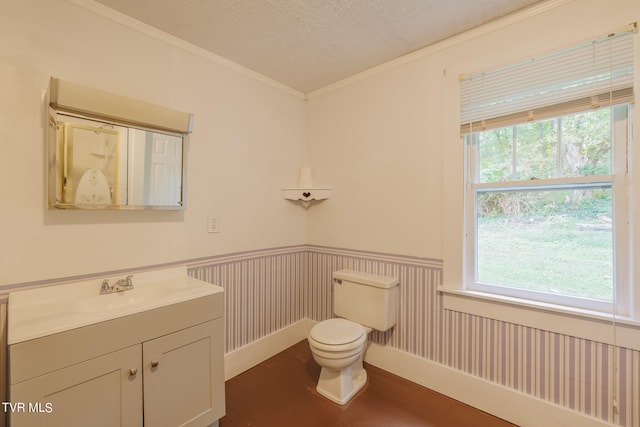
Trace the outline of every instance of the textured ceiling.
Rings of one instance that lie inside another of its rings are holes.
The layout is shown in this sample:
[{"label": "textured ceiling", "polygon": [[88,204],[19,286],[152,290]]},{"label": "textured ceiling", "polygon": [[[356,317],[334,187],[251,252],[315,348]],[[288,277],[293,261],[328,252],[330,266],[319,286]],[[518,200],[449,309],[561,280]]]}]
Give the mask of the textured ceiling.
[{"label": "textured ceiling", "polygon": [[451,36],[539,2],[541,0],[134,0],[96,0],[99,3],[234,62],[299,91],[307,93]]}]

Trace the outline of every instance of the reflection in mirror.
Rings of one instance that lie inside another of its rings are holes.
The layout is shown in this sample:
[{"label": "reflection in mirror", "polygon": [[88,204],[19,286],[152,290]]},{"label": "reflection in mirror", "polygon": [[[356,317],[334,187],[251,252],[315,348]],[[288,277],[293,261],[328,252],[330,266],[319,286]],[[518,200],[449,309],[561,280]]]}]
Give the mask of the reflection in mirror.
[{"label": "reflection in mirror", "polygon": [[55,136],[51,148],[56,153],[55,172],[55,201],[53,208],[145,208],[184,209],[183,190],[184,165],[183,156],[183,135],[154,131],[53,111],[51,125],[55,130]]},{"label": "reflection in mirror", "polygon": [[182,146],[182,137],[137,129],[129,129],[128,161],[129,167],[128,172],[128,193],[130,205],[161,206],[182,206],[182,167],[183,163]]}]

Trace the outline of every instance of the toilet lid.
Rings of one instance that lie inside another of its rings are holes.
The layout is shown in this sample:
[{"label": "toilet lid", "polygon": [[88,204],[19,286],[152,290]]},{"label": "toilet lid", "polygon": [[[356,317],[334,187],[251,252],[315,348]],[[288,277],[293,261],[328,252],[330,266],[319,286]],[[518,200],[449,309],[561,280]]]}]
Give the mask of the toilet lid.
[{"label": "toilet lid", "polygon": [[365,333],[365,329],[359,324],[345,319],[337,318],[321,321],[313,327],[310,332],[311,338],[323,344],[336,345],[344,344],[355,341],[361,337]]}]

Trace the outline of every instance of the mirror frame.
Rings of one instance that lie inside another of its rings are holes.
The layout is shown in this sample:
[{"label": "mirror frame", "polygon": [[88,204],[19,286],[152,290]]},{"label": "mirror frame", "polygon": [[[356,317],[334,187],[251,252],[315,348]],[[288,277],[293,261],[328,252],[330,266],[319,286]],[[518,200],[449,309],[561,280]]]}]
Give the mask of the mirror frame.
[{"label": "mirror frame", "polygon": [[[48,96],[48,162],[47,167],[48,209],[53,210],[167,210],[186,210],[188,136],[193,126],[193,114],[184,113],[134,99],[51,78]],[[68,203],[61,200],[62,188],[61,172],[64,161],[64,153],[58,139],[58,113],[65,115],[130,129],[135,129],[165,134],[181,138],[182,145],[180,203],[175,205],[87,204]]]}]

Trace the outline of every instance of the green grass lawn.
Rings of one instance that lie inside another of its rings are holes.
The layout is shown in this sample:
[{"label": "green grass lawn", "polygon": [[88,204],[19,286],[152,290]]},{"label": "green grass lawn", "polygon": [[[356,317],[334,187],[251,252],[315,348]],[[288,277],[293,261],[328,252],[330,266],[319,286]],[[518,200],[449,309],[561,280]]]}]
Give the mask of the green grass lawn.
[{"label": "green grass lawn", "polygon": [[478,218],[478,282],[509,286],[605,300],[611,300],[613,295],[613,269],[612,236],[611,230],[582,230],[579,225],[581,221],[570,216],[564,215],[543,221],[508,221],[504,216]]}]

